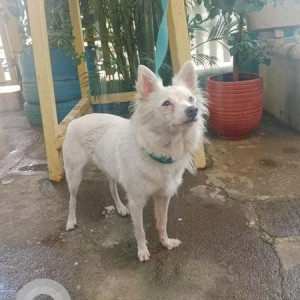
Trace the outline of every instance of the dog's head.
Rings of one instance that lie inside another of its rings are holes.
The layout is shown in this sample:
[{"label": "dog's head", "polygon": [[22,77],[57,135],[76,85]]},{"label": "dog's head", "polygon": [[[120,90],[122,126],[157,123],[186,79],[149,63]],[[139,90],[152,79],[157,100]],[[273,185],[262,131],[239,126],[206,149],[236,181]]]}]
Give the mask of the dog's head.
[{"label": "dog's head", "polygon": [[188,60],[182,67],[178,73],[173,77],[172,86],[163,86],[161,81],[151,70],[141,64],[138,69],[138,78],[136,86],[137,90],[137,101],[136,106],[145,119],[152,118],[152,122],[158,122],[158,126],[163,126],[175,131],[194,126],[200,119],[202,122],[202,116],[205,102],[204,99],[199,91],[196,73],[192,62]]}]

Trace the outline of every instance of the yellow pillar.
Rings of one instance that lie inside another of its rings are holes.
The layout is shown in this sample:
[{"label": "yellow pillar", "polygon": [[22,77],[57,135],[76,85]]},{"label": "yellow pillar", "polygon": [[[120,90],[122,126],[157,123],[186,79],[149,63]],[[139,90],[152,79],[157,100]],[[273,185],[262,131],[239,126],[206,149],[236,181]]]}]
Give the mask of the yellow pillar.
[{"label": "yellow pillar", "polygon": [[[190,42],[187,25],[186,16],[186,12],[184,0],[170,0],[168,10],[168,21],[169,39],[169,43],[172,61],[173,68],[175,73],[179,71],[180,68],[186,61],[191,60],[190,47]],[[206,167],[206,162],[203,144],[202,144],[197,151],[194,156],[194,161],[196,169]]]},{"label": "yellow pillar", "polygon": [[31,31],[36,74],[38,87],[42,120],[47,157],[50,180],[58,182],[63,178],[63,171],[61,155],[60,151],[56,148],[56,133],[58,125],[54,91],[52,74],[46,22],[44,0],[27,0],[28,6],[29,20]]},{"label": "yellow pillar", "polygon": [[[80,11],[79,0],[68,0],[71,20],[72,25],[73,29],[73,34],[75,37],[74,43],[75,49],[76,52],[80,54],[85,52],[84,41],[81,20]],[[81,88],[82,98],[89,97],[88,71],[86,62],[82,61],[80,65],[78,65],[78,71],[80,83]]]}]

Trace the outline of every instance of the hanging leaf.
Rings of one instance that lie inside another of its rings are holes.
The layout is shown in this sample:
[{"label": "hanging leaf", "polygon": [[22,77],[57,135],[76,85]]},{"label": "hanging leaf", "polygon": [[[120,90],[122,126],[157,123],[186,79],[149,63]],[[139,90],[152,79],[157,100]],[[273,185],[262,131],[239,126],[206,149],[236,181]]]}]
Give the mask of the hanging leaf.
[{"label": "hanging leaf", "polygon": [[200,14],[196,14],[195,17],[196,21],[201,22],[202,22],[202,16]]},{"label": "hanging leaf", "polygon": [[211,1],[209,0],[204,0],[204,7],[209,11],[211,8]]},{"label": "hanging leaf", "polygon": [[205,68],[216,68],[218,67],[217,62],[218,61],[217,57],[204,54],[196,54],[198,55],[193,55],[192,58],[196,65],[201,65]]}]

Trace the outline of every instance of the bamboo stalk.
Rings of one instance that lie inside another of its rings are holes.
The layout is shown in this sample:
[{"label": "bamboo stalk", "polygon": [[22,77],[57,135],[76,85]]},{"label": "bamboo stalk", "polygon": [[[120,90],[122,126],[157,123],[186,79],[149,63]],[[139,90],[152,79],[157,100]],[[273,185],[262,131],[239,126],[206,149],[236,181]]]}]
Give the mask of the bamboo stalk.
[{"label": "bamboo stalk", "polygon": [[[107,3],[109,3],[110,17],[111,25],[113,32],[112,36],[113,42],[113,46],[115,51],[116,59],[116,63],[119,75],[120,73],[127,82],[130,78],[127,66],[127,62],[125,57],[123,48],[125,43],[124,42],[124,35],[121,31],[127,31],[127,27],[126,29],[122,23],[121,25],[120,19],[123,13],[122,9],[122,5],[118,3],[118,0],[111,0]],[[129,16],[123,16],[124,19],[128,17]],[[133,33],[128,33],[128,35],[131,34]]]},{"label": "bamboo stalk", "polygon": [[154,71],[154,50],[155,44],[154,37],[153,24],[153,20],[152,1],[141,1],[140,6],[136,6],[135,13],[136,32],[137,40],[137,45],[140,58],[140,63],[148,67]]},{"label": "bamboo stalk", "polygon": [[106,74],[106,75],[110,75],[114,73],[114,72],[111,66],[111,61],[109,45],[108,40],[109,33],[107,28],[106,21],[105,8],[103,4],[103,1],[97,1],[97,6],[99,28],[100,37],[103,56],[103,63]]}]

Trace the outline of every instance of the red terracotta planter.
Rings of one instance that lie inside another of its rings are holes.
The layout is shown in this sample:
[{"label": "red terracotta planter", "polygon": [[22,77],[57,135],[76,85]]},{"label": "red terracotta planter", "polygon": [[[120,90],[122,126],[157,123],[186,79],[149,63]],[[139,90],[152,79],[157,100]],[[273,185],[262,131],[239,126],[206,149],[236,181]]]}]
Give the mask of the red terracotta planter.
[{"label": "red terracotta planter", "polygon": [[240,81],[236,82],[232,82],[232,73],[228,73],[210,76],[207,80],[206,89],[207,95],[209,102],[209,108],[210,116],[208,121],[211,126],[218,134],[220,136],[226,139],[232,139],[236,140],[245,138],[259,123],[262,117],[263,105],[263,83],[262,79],[259,75],[252,73],[246,73],[240,72]]}]

